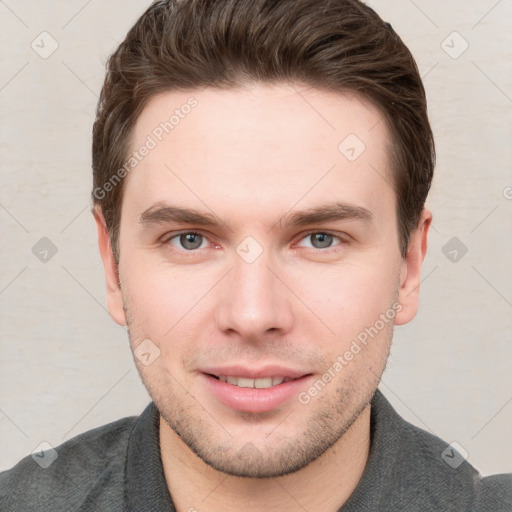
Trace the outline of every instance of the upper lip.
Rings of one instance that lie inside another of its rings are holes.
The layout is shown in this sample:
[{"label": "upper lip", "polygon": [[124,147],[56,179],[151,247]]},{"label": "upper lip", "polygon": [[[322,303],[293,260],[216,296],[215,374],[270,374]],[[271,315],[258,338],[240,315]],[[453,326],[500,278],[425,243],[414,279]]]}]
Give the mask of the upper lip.
[{"label": "upper lip", "polygon": [[307,372],[290,368],[280,365],[268,365],[257,368],[252,368],[247,366],[243,366],[238,364],[239,365],[233,365],[218,367],[209,367],[201,370],[203,373],[210,374],[217,376],[230,376],[255,379],[273,377],[287,377],[295,379],[309,374],[311,372]]}]

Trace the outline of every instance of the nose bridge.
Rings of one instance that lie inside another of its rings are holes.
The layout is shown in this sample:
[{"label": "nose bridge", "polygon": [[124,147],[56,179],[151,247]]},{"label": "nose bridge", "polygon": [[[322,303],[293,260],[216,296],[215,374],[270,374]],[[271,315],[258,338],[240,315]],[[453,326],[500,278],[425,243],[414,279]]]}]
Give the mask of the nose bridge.
[{"label": "nose bridge", "polygon": [[270,254],[266,251],[260,249],[258,255],[250,240],[246,246],[243,241],[238,248],[233,260],[233,268],[224,282],[217,312],[218,327],[223,331],[231,330],[236,331],[244,338],[259,337],[271,329],[288,330],[291,324],[291,313],[289,299],[286,295],[283,285],[270,268],[272,268]]}]

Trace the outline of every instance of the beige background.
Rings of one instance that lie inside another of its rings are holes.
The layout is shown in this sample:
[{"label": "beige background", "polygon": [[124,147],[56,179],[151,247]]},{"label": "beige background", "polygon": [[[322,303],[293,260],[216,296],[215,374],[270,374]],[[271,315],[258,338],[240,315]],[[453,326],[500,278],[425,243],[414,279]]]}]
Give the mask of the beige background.
[{"label": "beige background", "polygon": [[[149,399],[139,379],[128,347],[126,331],[113,323],[105,310],[105,290],[92,216],[89,211],[91,129],[106,58],[149,2],[85,0],[35,2],[27,0],[0,0],[0,100],[1,125],[0,228],[0,470],[9,467],[44,441],[54,446],[83,431],[127,415],[139,414]],[[395,330],[394,348],[380,388],[405,418],[449,442],[456,441],[469,453],[469,461],[485,474],[512,471],[512,376],[511,367],[512,345],[512,143],[512,0],[414,0],[379,0],[370,3],[395,28],[416,57],[428,94],[430,115],[437,142],[438,164],[429,204],[435,215],[424,271],[420,312],[412,324]],[[58,250],[43,263],[31,250],[42,237],[48,237]],[[469,250],[457,263],[448,259],[461,256],[462,243]],[[40,55],[51,50],[54,43],[59,48],[44,60]]]}]

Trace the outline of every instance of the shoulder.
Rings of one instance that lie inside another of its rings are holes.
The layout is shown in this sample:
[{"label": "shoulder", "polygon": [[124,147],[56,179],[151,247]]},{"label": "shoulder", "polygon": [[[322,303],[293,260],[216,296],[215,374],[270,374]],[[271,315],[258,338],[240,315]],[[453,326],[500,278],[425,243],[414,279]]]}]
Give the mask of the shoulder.
[{"label": "shoulder", "polygon": [[[403,442],[404,452],[409,454],[406,458],[411,467],[409,483],[417,494],[423,495],[425,502],[434,506],[449,505],[454,507],[448,510],[460,510],[466,512],[512,512],[512,473],[484,477],[466,459],[467,455],[463,449],[455,443],[451,444],[428,432],[405,421],[403,435]],[[412,465],[416,466],[416,470],[412,471]]]},{"label": "shoulder", "polygon": [[473,510],[476,512],[508,512],[512,511],[512,473],[507,474],[501,474],[489,476],[483,478],[479,478],[475,485],[475,497]]},{"label": "shoulder", "polygon": [[6,512],[51,510],[55,512],[69,510],[68,505],[73,504],[73,511],[101,486],[107,483],[109,490],[114,492],[117,487],[121,493],[125,456],[129,437],[138,417],[133,416],[121,419],[83,433],[54,448],[26,456],[10,470],[0,473],[0,510]]},{"label": "shoulder", "polygon": [[389,485],[384,484],[385,492],[384,501],[394,504],[394,510],[423,511],[445,510],[461,512],[512,512],[512,474],[506,474],[484,477],[469,463],[465,449],[456,443],[448,443],[435,435],[403,419],[380,392],[375,399],[377,424],[381,423],[378,432],[379,443],[384,454],[379,464]]}]

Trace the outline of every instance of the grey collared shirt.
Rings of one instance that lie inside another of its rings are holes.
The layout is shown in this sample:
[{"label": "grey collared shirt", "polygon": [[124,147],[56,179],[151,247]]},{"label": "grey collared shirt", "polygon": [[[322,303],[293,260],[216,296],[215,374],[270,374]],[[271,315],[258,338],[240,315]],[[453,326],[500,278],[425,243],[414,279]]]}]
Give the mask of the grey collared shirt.
[{"label": "grey collared shirt", "polygon": [[[0,473],[0,512],[97,512],[171,512],[175,511],[165,480],[159,449],[159,415],[154,403],[150,403],[139,417],[128,417],[89,431],[66,442],[56,448],[56,454],[48,452],[26,457],[10,470]],[[362,478],[347,502],[340,508],[340,512],[435,512],[512,512],[512,473],[482,478],[477,471],[444,441],[407,422],[399,416],[381,392],[377,390],[372,400],[370,456]],[[190,509],[201,510],[201,496],[190,496]],[[46,469],[44,460],[50,461],[57,453],[57,457]]]}]

